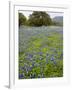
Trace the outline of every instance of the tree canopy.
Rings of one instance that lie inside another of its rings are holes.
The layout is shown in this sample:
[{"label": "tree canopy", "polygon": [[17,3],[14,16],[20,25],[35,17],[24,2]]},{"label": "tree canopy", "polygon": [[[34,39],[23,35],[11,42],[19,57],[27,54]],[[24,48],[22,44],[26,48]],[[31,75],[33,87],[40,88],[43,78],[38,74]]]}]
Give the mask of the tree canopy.
[{"label": "tree canopy", "polygon": [[37,26],[39,26],[46,25],[44,26],[51,25],[52,21],[50,17],[46,12],[40,11],[35,11],[29,16],[29,20],[28,21],[30,25]]},{"label": "tree canopy", "polygon": [[62,26],[64,24],[62,23],[57,22],[52,20],[54,19],[51,19],[49,14],[44,11],[33,11],[33,13],[29,15],[29,18],[27,19],[24,14],[20,13],[19,14],[19,27],[20,25],[33,26],[44,26],[42,25],[46,26],[53,25],[58,26]]},{"label": "tree canopy", "polygon": [[27,20],[25,16],[21,13],[19,13],[19,27],[21,25],[25,25],[26,24],[26,20]]}]

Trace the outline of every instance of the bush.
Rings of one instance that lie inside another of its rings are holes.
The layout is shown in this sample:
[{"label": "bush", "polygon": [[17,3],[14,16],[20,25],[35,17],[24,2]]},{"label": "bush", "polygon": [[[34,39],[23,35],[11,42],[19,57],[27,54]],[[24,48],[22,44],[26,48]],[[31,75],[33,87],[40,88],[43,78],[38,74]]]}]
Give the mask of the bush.
[{"label": "bush", "polygon": [[25,25],[27,20],[25,16],[21,13],[19,13],[19,27],[21,25]]}]

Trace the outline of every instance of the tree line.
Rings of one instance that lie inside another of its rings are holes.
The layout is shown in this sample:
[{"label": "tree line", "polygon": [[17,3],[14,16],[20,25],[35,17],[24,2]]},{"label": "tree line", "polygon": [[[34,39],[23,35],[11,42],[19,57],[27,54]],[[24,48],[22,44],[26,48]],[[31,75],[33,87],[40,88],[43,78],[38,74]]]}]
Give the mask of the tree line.
[{"label": "tree line", "polygon": [[25,17],[26,16],[21,13],[19,13],[19,26],[23,25],[30,26],[43,26],[44,24],[44,26],[57,25],[57,23],[52,21],[51,17],[50,16],[50,15],[43,11],[33,11],[33,13],[29,15],[29,18],[28,19]]}]

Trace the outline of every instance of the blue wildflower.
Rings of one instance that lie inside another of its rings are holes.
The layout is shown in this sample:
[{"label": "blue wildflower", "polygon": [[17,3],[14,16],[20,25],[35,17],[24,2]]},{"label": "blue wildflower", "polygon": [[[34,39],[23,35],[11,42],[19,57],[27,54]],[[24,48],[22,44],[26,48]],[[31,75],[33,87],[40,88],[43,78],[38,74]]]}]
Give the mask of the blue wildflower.
[{"label": "blue wildflower", "polygon": [[32,63],[32,67],[34,67],[34,63]]},{"label": "blue wildflower", "polygon": [[55,61],[53,60],[55,59],[53,55],[51,58],[51,61]]},{"label": "blue wildflower", "polygon": [[19,73],[19,78],[22,79],[24,78],[24,74],[22,72],[20,75]]},{"label": "blue wildflower", "polygon": [[33,58],[33,55],[31,54],[28,55],[30,56],[28,57]]},{"label": "blue wildflower", "polygon": [[32,69],[32,67],[29,67],[29,71],[33,70]]},{"label": "blue wildflower", "polygon": [[32,60],[33,56],[32,54],[27,54],[26,59],[27,60]]},{"label": "blue wildflower", "polygon": [[41,52],[39,52],[39,54],[41,57],[43,53]]},{"label": "blue wildflower", "polygon": [[19,69],[20,70],[24,71],[26,69],[22,66],[20,66]]}]

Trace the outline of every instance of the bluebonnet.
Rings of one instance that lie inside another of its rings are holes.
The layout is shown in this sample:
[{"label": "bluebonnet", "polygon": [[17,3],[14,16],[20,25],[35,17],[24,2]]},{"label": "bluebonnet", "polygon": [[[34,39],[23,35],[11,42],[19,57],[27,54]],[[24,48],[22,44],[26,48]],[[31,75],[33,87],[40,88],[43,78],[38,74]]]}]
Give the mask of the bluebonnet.
[{"label": "bluebonnet", "polygon": [[28,58],[33,58],[33,54],[28,53],[27,52],[25,56]]},{"label": "bluebonnet", "polygon": [[34,63],[32,63],[32,67],[34,67]]},{"label": "bluebonnet", "polygon": [[39,52],[39,55],[42,56],[44,54],[41,52]]},{"label": "bluebonnet", "polygon": [[55,61],[53,60],[55,59],[53,55],[51,58],[51,61]]},{"label": "bluebonnet", "polygon": [[31,58],[33,58],[33,55],[31,54],[27,55]]},{"label": "bluebonnet", "polygon": [[30,67],[29,65],[27,68],[27,71],[31,71],[32,69],[31,65]]},{"label": "bluebonnet", "polygon": [[19,75],[20,80],[21,79],[24,78],[24,74],[22,73],[20,74]]},{"label": "bluebonnet", "polygon": [[29,67],[29,71],[33,70],[32,69],[32,67]]},{"label": "bluebonnet", "polygon": [[20,66],[19,69],[20,70],[24,71],[25,69],[25,67],[24,66]]},{"label": "bluebonnet", "polygon": [[33,56],[32,54],[28,54],[26,57],[26,60],[32,60]]}]

